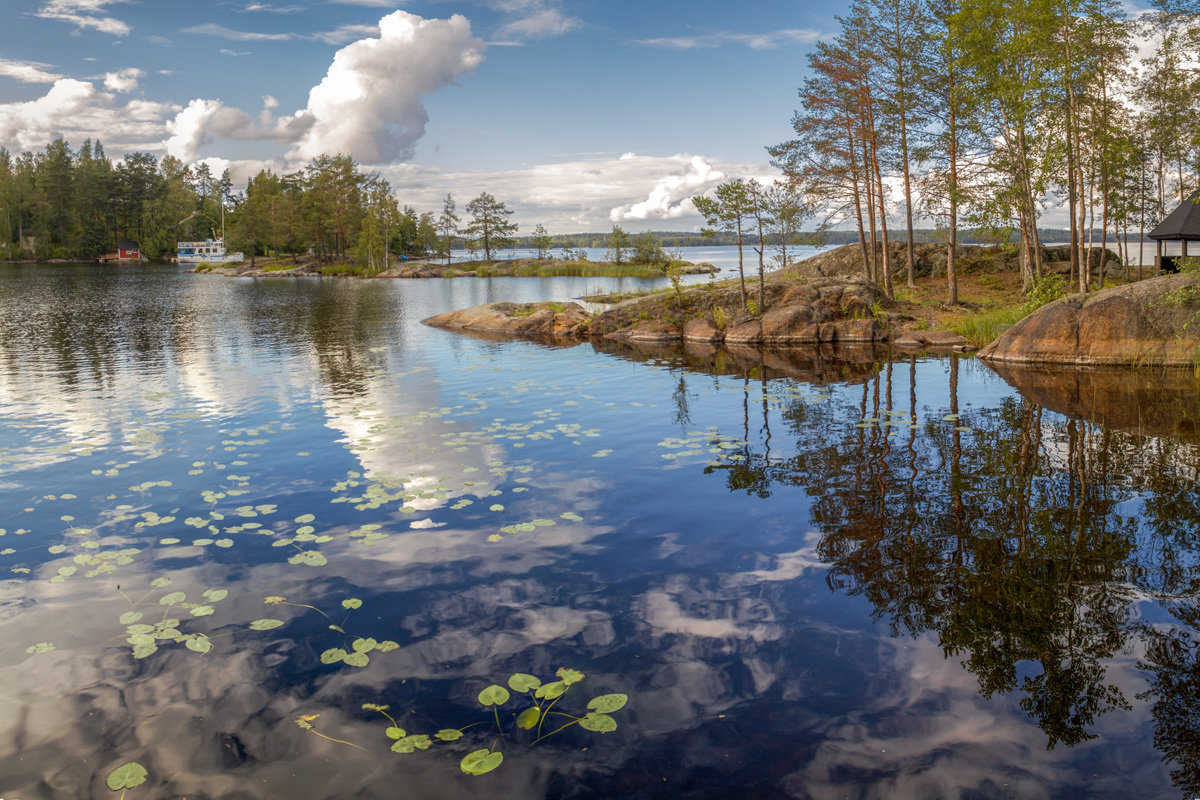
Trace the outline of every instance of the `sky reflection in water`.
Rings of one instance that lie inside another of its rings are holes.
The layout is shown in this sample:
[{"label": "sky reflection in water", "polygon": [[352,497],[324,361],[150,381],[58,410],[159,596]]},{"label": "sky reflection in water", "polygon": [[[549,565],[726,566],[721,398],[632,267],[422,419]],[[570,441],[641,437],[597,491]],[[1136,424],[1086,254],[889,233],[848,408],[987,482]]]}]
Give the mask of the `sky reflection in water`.
[{"label": "sky reflection in water", "polygon": [[[563,299],[628,280],[236,281],[156,269],[113,271],[68,267],[0,267],[0,491],[0,616],[0,797],[108,796],[103,777],[117,764],[137,759],[151,775],[133,797],[740,797],[1101,797],[1198,791],[1194,586],[1198,530],[1194,379],[1099,375],[1064,386],[1037,375],[1009,375],[1039,406],[973,359],[883,360],[866,351],[779,356],[502,342],[427,329],[418,320],[440,311],[494,300]],[[611,734],[570,730],[530,748],[524,731],[502,743],[504,764],[484,778],[462,775],[459,759],[496,739],[485,724],[426,752],[391,754],[382,719],[361,705],[382,702],[412,734],[488,720],[475,695],[517,671],[548,678],[565,665],[588,675],[562,702],[573,713],[604,691],[630,695]],[[120,618],[145,593],[143,625],[177,617],[182,635],[212,642],[206,655],[166,638],[140,659]],[[361,668],[319,659],[360,636],[397,643]],[[294,724],[312,714],[319,730],[365,751],[322,740]],[[157,604],[177,590],[212,613]],[[363,600],[337,632],[313,605],[342,622],[344,598]],[[287,623],[270,631],[247,628],[263,617]],[[204,590],[229,591],[209,604]]]}]

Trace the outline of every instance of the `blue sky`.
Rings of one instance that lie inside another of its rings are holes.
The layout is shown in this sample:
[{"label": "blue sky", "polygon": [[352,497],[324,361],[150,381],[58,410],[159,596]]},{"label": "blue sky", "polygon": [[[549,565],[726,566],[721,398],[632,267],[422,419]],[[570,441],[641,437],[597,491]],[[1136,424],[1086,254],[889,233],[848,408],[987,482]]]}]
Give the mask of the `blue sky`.
[{"label": "blue sky", "polygon": [[321,151],[346,151],[392,180],[403,202],[433,210],[447,191],[463,201],[485,189],[512,204],[525,226],[542,222],[555,231],[604,229],[616,221],[630,228],[692,229],[700,223],[683,198],[737,175],[769,175],[764,146],[786,139],[807,52],[818,37],[831,33],[843,4],[774,0],[663,2],[583,0],[340,0],[7,0],[5,45],[0,54],[0,145],[14,151],[39,148],[55,134],[77,146],[88,136],[104,141],[111,157],[136,149],[229,167],[239,180],[265,166],[287,170]]}]

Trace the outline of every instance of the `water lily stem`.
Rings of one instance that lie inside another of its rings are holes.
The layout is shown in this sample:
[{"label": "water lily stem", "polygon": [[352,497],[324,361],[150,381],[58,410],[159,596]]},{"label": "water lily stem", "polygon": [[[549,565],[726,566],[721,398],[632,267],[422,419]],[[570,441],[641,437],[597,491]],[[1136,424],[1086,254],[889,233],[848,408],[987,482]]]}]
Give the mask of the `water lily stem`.
[{"label": "water lily stem", "polygon": [[538,737],[532,744],[536,744],[546,738],[550,737],[566,728],[579,723],[579,719],[576,719],[547,734]]},{"label": "water lily stem", "polygon": [[539,720],[537,733],[539,737],[536,741],[540,741],[542,725],[546,717],[554,705],[562,696],[561,694],[559,697],[554,699],[546,708],[543,712]]}]

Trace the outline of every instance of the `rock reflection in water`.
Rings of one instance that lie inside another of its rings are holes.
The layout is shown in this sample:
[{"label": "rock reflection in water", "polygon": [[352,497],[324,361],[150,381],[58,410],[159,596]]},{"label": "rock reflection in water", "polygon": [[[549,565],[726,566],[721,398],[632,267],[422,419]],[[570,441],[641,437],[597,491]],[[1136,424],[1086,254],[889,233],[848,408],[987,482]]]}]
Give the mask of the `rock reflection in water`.
[{"label": "rock reflection in water", "polygon": [[[93,453],[62,452],[52,472],[24,457],[7,462],[13,482],[0,517],[15,572],[0,585],[0,795],[34,799],[102,795],[105,770],[134,758],[151,769],[142,797],[788,797],[1127,796],[1129,783],[1162,795],[1170,757],[1180,788],[1196,783],[1196,645],[1197,443],[1128,429],[1017,395],[973,359],[891,361],[886,351],[645,349],[602,343],[568,347],[463,336],[419,327],[417,319],[503,285],[484,281],[407,284],[178,281],[167,275],[162,296],[96,291],[94,318],[55,319],[57,293],[0,323],[0,411],[13,423],[0,447],[41,452],[83,430]],[[480,721],[479,689],[516,671],[548,676],[564,665],[589,674],[571,710],[601,691],[629,693],[618,731],[601,735],[572,730],[532,748],[509,740],[503,767],[481,779],[462,775],[457,758],[492,738],[474,730],[460,748],[397,756],[364,702],[388,703],[412,733]],[[206,656],[173,645],[134,660],[117,619],[128,606],[114,589],[144,586],[161,574],[192,599],[209,586],[230,589],[214,615],[185,619],[185,629],[214,636]],[[364,601],[346,629],[399,644],[361,668],[320,663],[321,652],[346,642],[316,611],[262,603],[275,595],[330,611],[351,595]],[[257,529],[228,532],[230,548],[194,545],[188,515],[225,511],[227,529],[241,504],[278,504]],[[114,573],[50,583],[94,538],[100,548],[138,546],[137,558]],[[292,536],[304,512],[313,513],[325,566],[294,565],[272,541]],[[109,512],[124,503],[178,517],[173,527],[137,528]],[[247,494],[213,504],[202,492],[226,487],[236,459]],[[298,715],[319,714],[318,728],[370,752],[320,740],[294,725]],[[539,518],[559,521],[532,531],[498,534],[508,522]],[[151,427],[146,445],[122,450],[120,433]],[[288,623],[275,631],[245,631],[248,621],[270,615]],[[126,299],[130,320],[106,318],[113,293]],[[349,534],[366,522],[379,527],[369,547]],[[367,503],[368,487],[412,496]],[[31,404],[36,397],[66,397],[57,410]],[[26,646],[50,639],[55,651],[31,656]],[[108,478],[107,461],[130,462]],[[21,333],[38,323],[56,335]]]}]

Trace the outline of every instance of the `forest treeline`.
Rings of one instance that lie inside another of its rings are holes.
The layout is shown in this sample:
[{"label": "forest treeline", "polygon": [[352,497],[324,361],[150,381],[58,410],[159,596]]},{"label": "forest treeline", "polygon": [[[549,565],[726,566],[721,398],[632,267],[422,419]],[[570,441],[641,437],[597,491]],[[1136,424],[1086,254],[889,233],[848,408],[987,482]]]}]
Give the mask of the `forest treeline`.
[{"label": "forest treeline", "polygon": [[169,155],[160,160],[147,152],[127,153],[114,163],[99,142],[85,141],[77,152],[58,138],[39,151],[14,156],[0,149],[0,215],[7,235],[0,237],[0,259],[21,257],[91,259],[113,250],[117,241],[138,242],[144,257],[158,259],[175,253],[177,242],[217,237],[224,229],[230,249],[244,248],[249,259],[255,252],[315,253],[331,260],[369,249],[399,254],[423,254],[439,248],[434,215],[399,206],[390,186],[376,174],[363,172],[350,156],[321,156],[297,172],[280,174],[266,170],[253,178],[244,192],[235,192],[228,173],[214,176],[206,164],[187,165]]},{"label": "forest treeline", "polygon": [[[903,238],[907,244],[908,282],[911,286],[915,219],[933,220],[949,244],[949,302],[957,302],[953,244],[963,241],[961,227],[1014,233],[1019,246],[1022,283],[1028,288],[1042,277],[1039,218],[1049,205],[1064,205],[1070,220],[1065,239],[1071,243],[1071,284],[1084,292],[1091,282],[1085,252],[1095,242],[1117,240],[1127,264],[1129,245],[1196,188],[1200,162],[1200,130],[1194,122],[1200,112],[1200,7],[1192,0],[1153,0],[1151,8],[1132,19],[1118,0],[854,0],[836,36],[819,42],[808,56],[810,75],[800,88],[792,140],[767,148],[793,188],[824,214],[826,224],[854,226],[867,273],[892,293],[892,273],[905,265],[889,263],[888,241]],[[1138,43],[1153,45],[1146,56],[1137,58]]]}]

